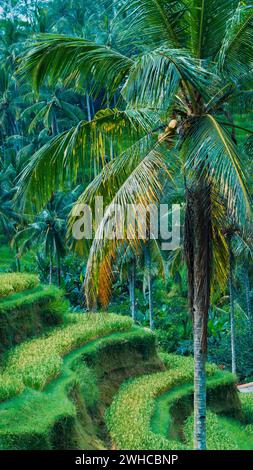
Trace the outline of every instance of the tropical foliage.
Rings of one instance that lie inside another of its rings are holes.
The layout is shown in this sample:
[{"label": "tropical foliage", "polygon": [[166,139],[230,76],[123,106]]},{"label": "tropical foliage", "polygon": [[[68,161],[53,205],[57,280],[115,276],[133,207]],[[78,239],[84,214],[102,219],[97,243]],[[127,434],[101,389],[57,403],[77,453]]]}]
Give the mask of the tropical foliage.
[{"label": "tropical foliage", "polygon": [[[205,449],[206,383],[205,365],[207,357],[223,368],[230,369],[242,380],[253,377],[251,332],[253,315],[252,229],[252,199],[253,9],[251,1],[227,0],[102,0],[96,1],[12,0],[8,2],[0,1],[0,20],[2,32],[0,40],[0,205],[1,271],[28,271],[32,275],[4,274],[0,297],[35,286],[33,273],[38,273],[42,282],[63,287],[73,311],[108,310],[132,316],[133,321],[154,330],[161,350],[195,356],[195,387],[194,442],[197,449]],[[71,326],[77,330],[63,355],[49,346],[43,365],[36,363],[34,374],[29,364],[30,381],[23,382],[15,372],[16,386],[7,378],[7,388],[21,390],[24,384],[37,384],[39,388],[60,372],[62,356],[78,345],[80,321]],[[168,204],[168,218],[172,217],[172,204],[181,206],[181,245],[172,251],[163,249],[163,237],[153,229],[149,210],[151,203],[159,210],[160,204]],[[102,218],[91,221],[92,238],[73,237],[76,226],[88,231],[86,222],[80,226],[80,207],[87,205],[95,212],[98,198],[103,198]],[[120,238],[115,237],[116,207],[121,207],[125,223]],[[129,206],[138,220],[129,223],[127,217]],[[208,419],[218,431],[219,424],[211,414]],[[64,327],[58,341],[65,344]]]}]

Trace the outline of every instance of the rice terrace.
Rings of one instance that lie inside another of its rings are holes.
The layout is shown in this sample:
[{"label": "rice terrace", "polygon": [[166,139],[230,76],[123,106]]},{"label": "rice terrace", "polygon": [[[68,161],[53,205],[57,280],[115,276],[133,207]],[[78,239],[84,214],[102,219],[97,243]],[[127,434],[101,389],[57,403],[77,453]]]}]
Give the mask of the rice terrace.
[{"label": "rice terrace", "polygon": [[253,48],[253,1],[246,0],[0,0],[0,426],[0,460],[19,451],[48,451],[53,456],[55,451],[69,451],[75,464],[109,468],[114,464],[137,465],[179,465],[183,455],[227,459],[232,451],[241,451],[241,463],[253,448]]}]

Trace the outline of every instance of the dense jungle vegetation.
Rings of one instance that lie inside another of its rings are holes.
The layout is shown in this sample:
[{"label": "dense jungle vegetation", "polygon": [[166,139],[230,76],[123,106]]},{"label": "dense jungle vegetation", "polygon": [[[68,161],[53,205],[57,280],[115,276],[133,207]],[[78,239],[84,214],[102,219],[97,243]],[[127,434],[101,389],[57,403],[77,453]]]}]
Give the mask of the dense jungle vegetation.
[{"label": "dense jungle vegetation", "polygon": [[[102,388],[102,412],[110,404],[105,414],[105,423],[117,448],[184,448],[194,440],[196,449],[216,448],[223,439],[225,449],[242,448],[244,437],[252,432],[252,398],[243,399],[246,431],[239,421],[229,422],[237,407],[232,384],[253,381],[253,295],[252,176],[253,139],[252,118],[253,94],[253,1],[223,0],[58,0],[10,0],[0,2],[0,306],[0,346],[2,373],[0,377],[0,402],[10,398],[22,424],[27,419],[22,404],[22,393],[29,394],[30,406],[38,406],[38,412],[53,403],[48,415],[53,416],[58,390],[70,422],[75,414],[65,392],[73,372],[67,355],[95,338],[98,344],[82,352],[93,364],[99,377],[98,357],[101,337],[109,335],[117,354],[115,334],[126,338],[140,360],[138,378],[124,384],[116,396]],[[161,234],[155,238],[147,211],[150,204],[168,204],[168,219],[171,224],[173,203],[181,207],[181,244],[172,250],[163,250]],[[137,239],[138,223],[130,240],[125,231],[121,240],[94,236],[105,232],[115,212],[115,203],[125,208],[135,204],[148,220],[144,238]],[[49,422],[40,423],[41,448],[88,445],[92,448],[108,446],[108,438],[94,430],[98,423],[89,421],[91,440],[80,435],[75,424],[73,443],[48,436]],[[79,218],[78,204],[88,204],[94,210],[96,196],[102,196],[105,211],[98,226],[93,223],[93,240],[75,240],[71,230]],[[176,400],[194,393],[194,419],[183,404],[182,418],[185,440],[179,444],[176,433],[167,436],[168,418],[164,418],[165,403],[175,415],[172,386],[180,387]],[[15,427],[7,437],[0,424],[0,448],[31,448],[33,440],[22,430],[22,445]],[[88,398],[88,411],[94,407],[99,391],[93,375],[86,365],[80,382]],[[218,387],[232,399],[228,417],[216,417]],[[135,433],[130,437],[122,424],[124,413],[131,421]],[[141,346],[149,351],[149,359],[138,356]],[[206,403],[215,403],[207,413],[207,442],[206,437]],[[145,377],[145,367],[159,374]],[[9,407],[4,426],[13,418]],[[34,422],[29,424],[29,436],[34,434]],[[151,338],[155,338],[158,355],[154,352]],[[133,404],[137,401],[140,407],[139,418]],[[160,394],[154,411],[151,404]],[[81,377],[80,364],[74,373]],[[129,375],[116,379],[118,385]],[[29,350],[34,361],[31,369]],[[105,320],[101,327],[99,313]],[[127,360],[122,347],[122,361]]]}]

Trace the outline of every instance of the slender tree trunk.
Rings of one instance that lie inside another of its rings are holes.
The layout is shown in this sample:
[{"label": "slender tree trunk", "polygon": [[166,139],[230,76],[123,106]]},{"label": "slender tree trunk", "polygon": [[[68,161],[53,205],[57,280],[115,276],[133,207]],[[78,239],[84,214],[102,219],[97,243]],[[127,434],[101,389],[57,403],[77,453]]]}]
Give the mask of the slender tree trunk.
[{"label": "slender tree trunk", "polygon": [[91,112],[90,97],[88,93],[86,93],[86,101],[87,113],[87,117],[88,121],[91,121]]},{"label": "slender tree trunk", "polygon": [[234,303],[234,298],[233,277],[233,255],[231,245],[231,240],[230,237],[228,241],[229,249],[229,285],[230,307],[230,322],[231,344],[231,357],[232,373],[236,375],[236,358],[235,337],[235,317],[234,312],[235,314]]},{"label": "slender tree trunk", "polygon": [[245,268],[243,269],[243,273],[245,288],[245,294],[246,300],[247,314],[249,321],[253,322],[252,321],[252,306],[250,292],[250,284],[248,270],[249,269]]},{"label": "slender tree trunk", "polygon": [[150,248],[149,245],[145,246],[145,256],[146,260],[147,278],[148,286],[149,306],[149,315],[150,329],[154,331],[154,321],[153,302],[153,296],[152,285],[151,266]]},{"label": "slender tree trunk", "polygon": [[148,288],[149,294],[149,305],[150,323],[150,329],[153,330],[154,330],[154,320],[153,303],[153,294],[152,283],[153,285],[152,279],[150,274],[149,272],[148,284],[149,284]]},{"label": "slender tree trunk", "polygon": [[58,285],[60,288],[61,284],[61,266],[60,257],[58,254],[57,259],[57,271]]},{"label": "slender tree trunk", "polygon": [[194,349],[194,448],[197,450],[206,450],[206,362],[207,340],[207,326],[210,297],[210,277],[211,255],[211,211],[210,188],[204,181],[200,181],[193,190],[187,191],[187,201],[185,227],[185,250],[188,269],[189,302],[193,317]]},{"label": "slender tree trunk", "polygon": [[205,367],[206,359],[206,355],[202,347],[203,316],[202,309],[197,307],[198,303],[196,300],[194,310],[194,448],[197,450],[206,450],[206,372]]},{"label": "slender tree trunk", "polygon": [[21,265],[19,255],[19,248],[17,242],[16,243],[16,254],[17,268],[18,272],[21,272]]},{"label": "slender tree trunk", "polygon": [[130,297],[131,313],[132,318],[135,323],[136,318],[135,299],[135,294],[136,274],[136,265],[135,260],[131,260],[131,264],[129,270],[129,293]]},{"label": "slender tree trunk", "polygon": [[52,282],[53,266],[52,259],[52,254],[50,254],[50,258],[49,271],[49,283],[51,286]]}]

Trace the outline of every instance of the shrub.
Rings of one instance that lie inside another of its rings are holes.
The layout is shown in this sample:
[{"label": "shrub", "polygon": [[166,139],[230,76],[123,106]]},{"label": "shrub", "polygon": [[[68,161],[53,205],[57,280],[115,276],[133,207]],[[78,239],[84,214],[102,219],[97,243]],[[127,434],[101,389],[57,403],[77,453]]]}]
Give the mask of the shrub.
[{"label": "shrub", "polygon": [[5,273],[7,274],[0,273],[0,298],[6,297],[14,293],[20,292],[26,290],[32,289],[38,286],[39,282],[38,276],[32,274],[20,273]]},{"label": "shrub", "polygon": [[[72,321],[68,324],[57,328],[41,337],[26,342],[5,353],[4,358],[4,366],[2,370],[2,388],[0,388],[0,401],[20,393],[25,386],[41,390],[54,378],[60,374],[62,366],[63,357],[75,349],[79,348],[89,341],[114,332],[126,330],[132,328],[132,319],[125,317],[121,317],[117,315],[99,314],[79,315],[81,314],[72,314]],[[3,380],[7,378],[5,385]]]}]

